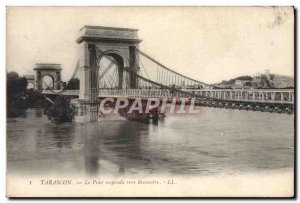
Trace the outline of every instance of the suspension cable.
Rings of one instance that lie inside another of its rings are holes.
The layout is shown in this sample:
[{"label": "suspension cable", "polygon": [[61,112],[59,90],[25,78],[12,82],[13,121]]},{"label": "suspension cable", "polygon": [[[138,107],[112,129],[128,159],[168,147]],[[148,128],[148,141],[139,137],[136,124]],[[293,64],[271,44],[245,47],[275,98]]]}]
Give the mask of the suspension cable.
[{"label": "suspension cable", "polygon": [[209,86],[213,86],[206,83],[199,81],[196,80],[189,77],[183,75],[165,66],[156,60],[140,50],[141,49],[137,49],[138,52],[143,56],[147,58],[158,65],[165,69],[174,73],[180,76],[189,80],[191,80],[197,83],[199,83],[203,85]]}]

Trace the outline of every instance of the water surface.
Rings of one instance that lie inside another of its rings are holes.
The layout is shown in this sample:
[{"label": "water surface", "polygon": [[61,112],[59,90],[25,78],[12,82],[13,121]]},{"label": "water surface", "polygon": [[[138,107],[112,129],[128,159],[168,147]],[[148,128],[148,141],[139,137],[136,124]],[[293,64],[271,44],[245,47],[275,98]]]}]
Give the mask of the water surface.
[{"label": "water surface", "polygon": [[164,121],[160,121],[157,125],[142,124],[125,120],[106,120],[99,122],[81,123],[67,123],[60,125],[51,124],[41,109],[28,109],[22,117],[16,118],[8,118],[7,123],[7,165],[9,174],[30,175],[59,174],[70,174],[94,176],[104,174],[118,175],[123,174],[139,174],[143,175],[154,174],[203,175],[226,173],[244,173],[268,170],[274,170],[289,169],[293,167],[294,153],[294,119],[293,115],[262,112],[250,112],[226,109],[217,109],[203,107],[199,115],[167,115]]}]

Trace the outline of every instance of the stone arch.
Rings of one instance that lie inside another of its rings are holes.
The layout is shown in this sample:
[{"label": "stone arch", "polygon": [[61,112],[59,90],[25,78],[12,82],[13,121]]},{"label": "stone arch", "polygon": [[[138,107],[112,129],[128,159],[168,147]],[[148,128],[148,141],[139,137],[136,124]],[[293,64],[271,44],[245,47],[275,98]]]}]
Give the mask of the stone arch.
[{"label": "stone arch", "polygon": [[[124,67],[129,63],[129,59],[121,52],[117,50],[108,50],[106,51],[101,53],[97,58],[97,63],[100,68],[101,68],[100,62],[103,57],[107,56],[108,60],[113,60],[112,62],[113,62],[117,65],[118,69],[118,88],[122,89],[123,83]],[[100,70],[99,73],[101,74]],[[111,56],[111,59],[110,58]]]},{"label": "stone arch", "polygon": [[27,88],[28,90],[28,85],[31,84],[33,85],[33,89],[35,89],[36,83],[35,85],[35,80],[34,75],[26,75],[22,76],[25,77],[28,83]]},{"label": "stone arch", "polygon": [[[29,81],[27,87],[27,89],[35,89],[35,83],[33,81]],[[33,87],[31,88],[29,88],[30,83]]]},{"label": "stone arch", "polygon": [[[56,81],[55,76],[54,74],[45,74],[41,76],[42,84],[42,89],[46,89],[49,88],[44,86],[46,85],[50,85],[48,86],[52,89],[54,89],[54,85],[55,81]],[[52,82],[50,84],[46,83],[47,82],[43,80],[45,80],[45,77],[47,77],[51,78]]]},{"label": "stone arch", "polygon": [[129,61],[129,59],[125,54],[118,50],[114,50],[110,49],[112,50],[107,50],[102,52],[98,55],[97,60],[98,64],[102,57],[107,56],[109,56],[115,59],[117,63],[121,63],[117,65],[119,65],[124,67],[128,67]]}]

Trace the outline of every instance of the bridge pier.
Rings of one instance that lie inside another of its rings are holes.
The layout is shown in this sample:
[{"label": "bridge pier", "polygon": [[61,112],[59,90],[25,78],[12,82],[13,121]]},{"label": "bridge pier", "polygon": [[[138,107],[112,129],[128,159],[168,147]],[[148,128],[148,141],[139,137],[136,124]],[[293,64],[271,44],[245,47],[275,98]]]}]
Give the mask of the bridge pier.
[{"label": "bridge pier", "polygon": [[84,122],[97,121],[98,119],[98,105],[94,104],[92,104],[89,102],[85,100],[76,99],[72,99],[71,101],[71,105],[74,105],[76,110],[76,112],[74,120],[76,122]]},{"label": "bridge pier", "polygon": [[84,43],[82,49],[83,47],[84,59],[84,63],[81,69],[80,88],[79,99],[72,100],[72,104],[76,107],[77,114],[75,120],[82,121],[98,121],[98,106],[97,102],[98,90],[98,77],[99,67],[97,61],[96,45],[92,44]]}]

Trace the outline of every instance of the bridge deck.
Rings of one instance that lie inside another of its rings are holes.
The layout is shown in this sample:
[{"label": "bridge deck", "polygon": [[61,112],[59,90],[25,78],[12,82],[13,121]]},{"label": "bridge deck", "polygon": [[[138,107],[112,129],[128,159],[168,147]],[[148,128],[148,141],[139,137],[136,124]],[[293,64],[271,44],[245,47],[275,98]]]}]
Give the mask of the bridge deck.
[{"label": "bridge deck", "polygon": [[103,89],[99,91],[99,97],[124,97],[135,98],[139,97],[142,98],[165,97],[171,98],[172,97],[193,97],[193,96],[204,99],[220,100],[233,101],[254,102],[259,103],[275,103],[294,104],[294,90],[280,89],[257,89],[253,90],[245,89],[209,89],[189,90],[185,90],[188,94],[180,92],[172,91],[168,90],[146,89],[127,89],[115,90],[107,89]]},{"label": "bridge deck", "polygon": [[[186,89],[179,91],[174,90],[156,89],[100,89],[99,92],[98,97],[115,97],[138,98],[160,98],[165,97],[170,98],[174,97],[178,98],[183,97],[197,97],[201,99],[219,100],[232,101],[251,102],[262,103],[269,103],[294,104],[294,89]],[[58,94],[74,96],[79,96],[79,90],[67,90],[63,91],[59,90],[43,90],[42,93],[45,94]]]}]

